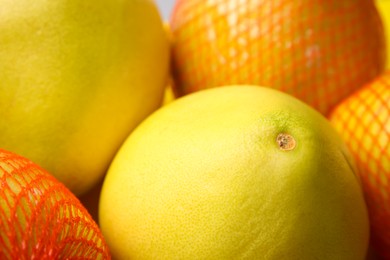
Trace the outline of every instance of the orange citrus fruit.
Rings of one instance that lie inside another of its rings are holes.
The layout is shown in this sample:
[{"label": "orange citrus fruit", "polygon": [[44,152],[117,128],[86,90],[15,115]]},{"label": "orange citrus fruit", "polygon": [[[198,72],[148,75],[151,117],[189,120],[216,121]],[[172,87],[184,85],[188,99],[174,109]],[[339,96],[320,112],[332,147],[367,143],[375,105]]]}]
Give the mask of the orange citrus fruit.
[{"label": "orange citrus fruit", "polygon": [[214,1],[192,0],[177,0],[170,22],[173,41],[172,52],[173,63],[172,68],[178,95],[184,95],[202,89],[234,84],[251,84],[271,87],[288,93],[304,101],[326,115],[330,109],[355,90],[374,78],[383,71],[385,64],[385,46],[382,22],[373,1],[369,0],[282,0],[278,1],[260,0],[224,0]]},{"label": "orange citrus fruit", "polygon": [[36,164],[25,158],[4,150],[0,150],[0,259],[42,259],[46,260],[53,259],[110,259],[109,250],[97,225],[79,201],[65,186]]}]

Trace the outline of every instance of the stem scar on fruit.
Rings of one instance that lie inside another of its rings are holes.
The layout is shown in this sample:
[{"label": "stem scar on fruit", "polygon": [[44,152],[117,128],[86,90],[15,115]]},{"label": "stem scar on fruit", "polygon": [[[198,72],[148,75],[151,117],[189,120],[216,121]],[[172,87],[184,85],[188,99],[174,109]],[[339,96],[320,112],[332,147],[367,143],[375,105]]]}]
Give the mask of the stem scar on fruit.
[{"label": "stem scar on fruit", "polygon": [[290,135],[286,133],[281,133],[277,136],[276,141],[280,149],[286,151],[293,150],[296,146],[296,142],[294,138]]}]

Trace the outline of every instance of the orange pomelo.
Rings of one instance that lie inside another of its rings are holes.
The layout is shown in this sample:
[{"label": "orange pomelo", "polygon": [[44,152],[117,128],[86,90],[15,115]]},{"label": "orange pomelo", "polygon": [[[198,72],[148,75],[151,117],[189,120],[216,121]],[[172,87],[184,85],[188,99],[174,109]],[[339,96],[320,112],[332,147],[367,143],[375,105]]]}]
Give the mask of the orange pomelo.
[{"label": "orange pomelo", "polygon": [[79,201],[65,186],[44,170],[29,160],[23,157],[0,149],[0,259],[106,259],[110,259],[109,250],[96,223],[92,219],[86,210]]},{"label": "orange pomelo", "polygon": [[381,73],[385,65],[385,48],[383,26],[373,1],[369,0],[282,0],[278,1],[258,0],[224,0],[214,1],[192,0],[177,0],[170,22],[173,40],[172,53],[172,68],[178,95],[184,95],[202,89],[233,84],[252,84],[271,87],[291,94],[307,103],[326,115],[332,107],[355,90]]},{"label": "orange pomelo", "polygon": [[362,181],[364,191],[368,206],[371,226],[371,238],[372,244],[376,251],[386,259],[390,259],[390,71],[364,87],[340,103],[330,115],[330,119],[348,145],[357,162],[357,164]]},{"label": "orange pomelo", "polygon": [[84,193],[96,184],[102,177],[120,145],[137,124],[161,105],[169,74],[169,44],[161,18],[154,3],[148,0],[128,1],[112,1],[20,0],[0,1],[0,147],[15,152],[32,160],[50,172],[77,195]]},{"label": "orange pomelo", "polygon": [[326,119],[313,109],[291,96],[276,90],[254,86],[232,86],[201,91],[176,100],[160,109],[143,121],[129,137],[119,151],[110,167],[103,184],[99,208],[99,223],[114,258],[119,259],[351,259],[363,259],[367,251],[369,230],[368,218],[363,196],[352,160],[344,143]]}]

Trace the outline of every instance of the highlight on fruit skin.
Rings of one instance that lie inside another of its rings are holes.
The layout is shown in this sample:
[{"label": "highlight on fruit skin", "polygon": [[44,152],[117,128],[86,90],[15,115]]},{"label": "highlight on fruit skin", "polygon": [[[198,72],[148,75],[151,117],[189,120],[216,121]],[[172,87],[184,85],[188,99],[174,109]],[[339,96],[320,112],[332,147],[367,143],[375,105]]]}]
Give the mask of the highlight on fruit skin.
[{"label": "highlight on fruit skin", "polygon": [[334,109],[330,115],[331,122],[339,132],[349,147],[357,163],[369,212],[371,229],[371,246],[385,259],[390,259],[390,71],[388,71],[372,82],[363,87],[358,91],[346,99]]},{"label": "highlight on fruit skin", "polygon": [[325,115],[344,98],[383,72],[386,58],[384,28],[373,0],[364,0],[281,0],[277,1],[261,0],[224,0],[214,1],[192,0],[177,0],[170,21],[173,40],[172,49],[172,69],[175,82],[175,92],[180,96],[202,89],[234,84],[249,84],[272,87],[292,95],[304,101]]},{"label": "highlight on fruit skin", "polygon": [[92,219],[87,211],[78,200],[65,186],[44,170],[29,160],[16,154],[0,149],[0,259],[110,259],[110,253],[102,235],[97,225]]}]

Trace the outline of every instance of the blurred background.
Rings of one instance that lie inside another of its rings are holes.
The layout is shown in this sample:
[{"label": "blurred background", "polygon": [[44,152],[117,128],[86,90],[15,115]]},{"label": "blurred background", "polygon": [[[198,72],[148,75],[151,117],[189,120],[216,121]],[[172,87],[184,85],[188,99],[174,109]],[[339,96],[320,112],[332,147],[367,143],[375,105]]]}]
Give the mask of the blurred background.
[{"label": "blurred background", "polygon": [[160,12],[164,21],[167,21],[169,19],[171,11],[173,7],[175,0],[155,0],[160,10]]}]

